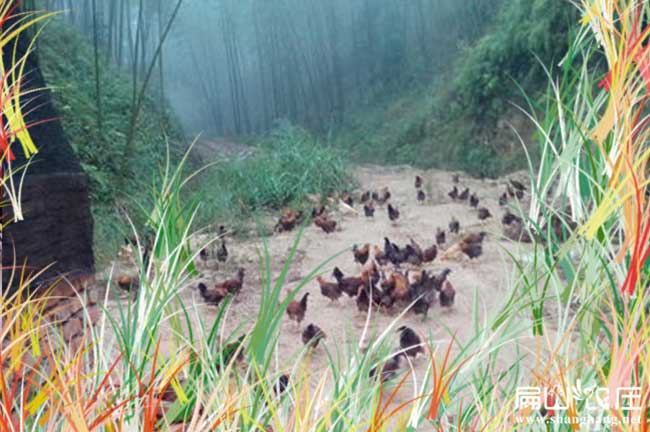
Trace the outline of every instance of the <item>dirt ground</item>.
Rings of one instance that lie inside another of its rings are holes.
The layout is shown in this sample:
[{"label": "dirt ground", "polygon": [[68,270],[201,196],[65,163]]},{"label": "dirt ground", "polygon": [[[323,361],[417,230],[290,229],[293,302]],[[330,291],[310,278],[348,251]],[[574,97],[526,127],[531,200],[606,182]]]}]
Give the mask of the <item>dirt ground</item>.
[{"label": "dirt ground", "polygon": [[[356,171],[361,190],[377,190],[387,186],[392,194],[391,202],[399,208],[402,217],[394,224],[389,221],[385,207],[378,207],[374,219],[364,218],[362,206],[355,202],[355,208],[359,213],[338,211],[333,214],[338,223],[337,231],[328,235],[314,225],[307,227],[290,271],[286,289],[292,289],[315,268],[328,259],[355,244],[368,243],[382,245],[384,236],[401,246],[412,238],[425,248],[434,243],[436,228],[446,228],[453,216],[461,222],[461,233],[488,231],[482,256],[476,260],[438,259],[423,267],[437,273],[444,268],[452,269],[449,279],[457,291],[455,305],[451,308],[432,307],[427,320],[408,312],[398,325],[408,325],[425,337],[429,336],[444,350],[451,339],[446,328],[456,331],[459,341],[465,341],[472,337],[473,292],[478,289],[480,317],[495,311],[502,305],[512,271],[506,250],[515,252],[527,246],[503,238],[500,220],[505,210],[498,205],[498,197],[504,191],[507,179],[481,180],[460,176],[459,188],[468,187],[479,196],[482,205],[489,209],[493,217],[484,223],[478,220],[477,211],[470,208],[467,202],[454,202],[446,195],[453,185],[451,173],[438,170],[421,171],[408,167],[388,167],[364,166]],[[255,319],[260,299],[260,287],[258,251],[263,245],[259,238],[244,240],[228,238],[229,259],[225,264],[216,265],[216,261],[200,265],[201,276],[191,282],[182,295],[188,302],[203,303],[196,286],[200,280],[208,285],[232,277],[239,266],[246,269],[245,285],[228,312],[228,332],[243,323],[244,328],[251,326]],[[328,334],[324,345],[333,353],[346,344],[358,344],[367,316],[359,312],[353,299],[342,296],[338,305],[321,295],[317,281],[312,281],[305,289],[310,294],[306,316],[302,327],[314,322]],[[302,350],[301,331],[285,315],[279,346],[279,368],[295,364],[295,356]],[[297,234],[296,231],[274,235],[268,239],[272,260],[273,276],[277,278]],[[331,272],[336,264],[346,274],[357,275],[361,271],[349,250],[326,266],[323,274],[326,279],[334,281]],[[370,334],[383,331],[396,317],[397,311],[391,314],[373,311],[370,323]],[[312,370],[322,370],[327,364],[326,348],[320,347],[312,355]],[[413,179],[416,174],[423,177],[427,200],[422,204],[417,202]],[[202,305],[198,310],[209,325],[217,313],[217,307]],[[427,368],[428,358],[421,356],[414,363],[419,380]],[[447,245],[454,244],[457,237],[447,234]],[[523,174],[515,174],[507,178],[525,179]],[[398,347],[398,335],[394,334],[395,347]],[[206,234],[199,241],[210,239]]]}]

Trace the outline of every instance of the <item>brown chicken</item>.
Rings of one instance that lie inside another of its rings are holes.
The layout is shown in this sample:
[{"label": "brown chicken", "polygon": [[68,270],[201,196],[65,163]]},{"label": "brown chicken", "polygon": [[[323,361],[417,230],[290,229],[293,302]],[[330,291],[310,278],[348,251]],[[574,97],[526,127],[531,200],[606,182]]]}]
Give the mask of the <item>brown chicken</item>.
[{"label": "brown chicken", "polygon": [[359,248],[356,244],[353,247],[353,253],[355,262],[360,263],[358,264],[364,265],[368,260],[370,252],[370,246],[371,245],[367,244]]},{"label": "brown chicken", "polygon": [[423,183],[423,182],[422,178],[418,175],[416,175],[415,178],[415,187],[416,189],[420,189],[422,187]]},{"label": "brown chicken", "polygon": [[449,224],[449,229],[450,233],[457,234],[459,233],[460,229],[460,224],[458,220],[456,218],[452,217],[452,219]]},{"label": "brown chicken", "polygon": [[458,195],[458,199],[462,201],[464,201],[468,199],[470,191],[469,188],[466,188]]},{"label": "brown chicken", "polygon": [[[368,281],[367,273],[364,272],[361,277],[345,277],[341,270],[336,266],[333,271],[333,275],[337,281],[339,287],[341,291],[345,293],[349,297],[355,297],[358,293],[359,286],[366,285]],[[366,276],[364,279],[364,274]]]},{"label": "brown chicken", "polygon": [[321,294],[332,301],[336,301],[340,298],[342,294],[342,290],[340,288],[338,283],[334,282],[328,282],[324,280],[320,275],[316,278],[319,285]]},{"label": "brown chicken", "polygon": [[461,250],[465,255],[471,259],[477,258],[481,256],[483,252],[482,243],[478,242],[477,243],[471,242],[461,242],[459,245]]},{"label": "brown chicken", "polygon": [[217,252],[217,260],[220,262],[226,262],[226,261],[228,257],[228,251],[226,245],[225,240],[223,240],[220,247]]},{"label": "brown chicken", "polygon": [[325,214],[314,218],[314,224],[320,228],[326,233],[328,234],[332,233],[336,230],[337,222],[328,218]]},{"label": "brown chicken", "polygon": [[436,246],[435,244],[428,248],[423,251],[422,260],[425,263],[429,263],[433,261],[434,261],[437,256],[438,251],[437,244]]},{"label": "brown chicken", "polygon": [[296,300],[291,301],[287,307],[287,314],[291,320],[295,321],[299,325],[302,321],[304,319],[307,308],[307,304],[309,293],[310,292],[306,292],[303,296],[300,301]]},{"label": "brown chicken", "polygon": [[446,235],[445,231],[440,228],[437,228],[436,233],[436,244],[439,246],[441,246],[445,244],[446,242]]},{"label": "brown chicken", "polygon": [[492,215],[489,210],[485,207],[482,207],[478,209],[478,216],[479,220],[485,220],[492,217]]},{"label": "brown chicken", "polygon": [[372,193],[372,197],[375,202],[380,205],[384,204],[391,198],[391,194],[390,190],[386,187],[384,187],[381,191]]},{"label": "brown chicken", "polygon": [[400,213],[398,209],[391,204],[389,202],[387,210],[389,219],[393,222],[395,222],[399,219],[400,215]]},{"label": "brown chicken", "polygon": [[448,191],[448,196],[453,200],[454,200],[458,199],[459,193],[457,186],[453,186],[452,190],[449,193]]},{"label": "brown chicken", "polygon": [[382,383],[392,379],[396,376],[398,371],[403,368],[408,364],[404,353],[397,353],[389,358],[383,365],[372,368],[369,374],[370,378],[374,378],[379,373],[379,377]]},{"label": "brown chicken", "polygon": [[304,212],[288,209],[284,210],[275,228],[276,232],[282,232],[289,231],[293,230],[300,221]]},{"label": "brown chicken", "polygon": [[450,282],[447,279],[443,284],[442,288],[440,292],[440,306],[445,307],[449,307],[453,306],[455,298],[456,292],[454,288]]},{"label": "brown chicken", "polygon": [[227,290],[221,287],[217,287],[213,290],[209,290],[207,286],[203,283],[199,283],[198,286],[199,292],[201,296],[207,304],[217,305],[229,294]]},{"label": "brown chicken", "polygon": [[232,279],[230,279],[218,284],[216,284],[215,289],[219,290],[222,289],[231,294],[237,294],[242,288],[244,280],[245,272],[244,268],[239,268],[236,277]]},{"label": "brown chicken", "polygon": [[370,307],[371,299],[370,301],[370,296],[368,292],[368,288],[364,285],[360,285],[357,290],[356,301],[357,309],[361,312],[367,312]]},{"label": "brown chicken", "polygon": [[478,197],[475,193],[473,193],[470,195],[469,202],[470,207],[475,208],[477,208],[479,204],[480,201]]},{"label": "brown chicken", "polygon": [[128,276],[124,275],[119,277],[118,277],[116,282],[119,288],[125,291],[132,291],[137,292],[139,285],[139,278],[136,276]]},{"label": "brown chicken", "polygon": [[395,302],[410,302],[410,285],[407,276],[397,272],[393,272],[389,278],[392,282],[393,287],[390,291],[391,295]]},{"label": "brown chicken", "polygon": [[320,205],[318,206],[313,208],[312,211],[312,218],[314,218],[325,215],[326,209],[324,205]]},{"label": "brown chicken", "polygon": [[302,338],[303,344],[307,346],[311,349],[316,349],[321,340],[326,338],[326,335],[321,328],[314,324],[310,324],[303,329]]},{"label": "brown chicken", "polygon": [[478,233],[470,233],[464,236],[462,240],[460,240],[464,243],[482,243],[486,236],[487,236],[487,232],[482,231]]},{"label": "brown chicken", "polygon": [[400,334],[400,347],[407,356],[415,358],[419,354],[425,354],[425,351],[421,339],[414,330],[406,326],[400,326],[397,330]]},{"label": "brown chicken", "polygon": [[417,197],[416,197],[418,202],[423,203],[426,199],[426,195],[424,191],[420,189],[420,190],[417,191]]},{"label": "brown chicken", "polygon": [[375,210],[374,206],[372,202],[368,202],[370,203],[364,204],[364,213],[365,217],[371,218],[369,217],[374,217]]},{"label": "brown chicken", "polygon": [[371,192],[370,191],[367,191],[363,192],[360,198],[360,202],[362,203],[366,203],[370,200],[371,194]]}]

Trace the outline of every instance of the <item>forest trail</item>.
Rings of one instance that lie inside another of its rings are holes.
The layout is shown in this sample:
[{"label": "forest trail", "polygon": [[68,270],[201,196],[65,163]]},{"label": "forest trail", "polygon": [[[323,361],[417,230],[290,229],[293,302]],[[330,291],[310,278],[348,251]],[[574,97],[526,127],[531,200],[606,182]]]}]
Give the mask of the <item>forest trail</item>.
[{"label": "forest trail", "polygon": [[[474,335],[473,316],[475,289],[478,295],[479,319],[495,314],[502,305],[513,271],[507,251],[515,253],[530,246],[503,239],[500,220],[505,210],[498,205],[498,197],[505,189],[506,179],[482,180],[460,176],[459,189],[466,187],[480,196],[481,204],[489,209],[493,217],[485,222],[478,221],[476,210],[470,208],[467,202],[454,202],[446,195],[453,185],[451,172],[439,170],[417,170],[408,166],[394,167],[364,166],[355,170],[360,191],[389,188],[392,194],[391,202],[399,208],[401,216],[396,225],[389,221],[385,207],[377,207],[374,219],[364,218],[362,206],[355,202],[355,208],[360,214],[337,211],[331,213],[338,223],[337,231],[328,235],[312,224],[306,227],[283,291],[295,288],[302,279],[324,262],[355,244],[368,243],[382,245],[384,236],[401,246],[412,238],[425,248],[434,243],[436,227],[447,229],[452,216],[461,222],[460,236],[447,237],[447,247],[467,232],[488,231],[482,256],[472,261],[435,258],[434,262],[422,267],[437,273],[446,267],[452,270],[449,279],[457,291],[455,305],[451,308],[442,308],[437,304],[431,307],[427,321],[409,311],[395,326],[406,325],[435,341],[439,350],[445,351],[455,331],[459,342],[466,342]],[[299,374],[300,371],[283,370],[282,365],[294,365],[295,356],[302,351],[301,331],[310,322],[325,330],[328,339],[311,354],[310,370],[327,372],[327,354],[323,345],[336,357],[338,351],[359,343],[367,316],[358,311],[355,301],[343,295],[337,305],[321,295],[318,284],[314,279],[303,290],[310,293],[307,313],[300,330],[284,316],[279,344],[279,372]],[[236,337],[255,322],[260,298],[260,266],[258,254],[262,249],[262,241],[258,238],[243,240],[227,238],[229,257],[226,263],[217,265],[216,260],[208,264],[198,263],[201,275],[190,283],[181,295],[187,303],[203,304],[196,286],[201,280],[209,286],[234,276],[238,267],[246,269],[245,285],[228,310],[225,337],[236,331]],[[272,261],[271,267],[274,280],[279,274],[299,231],[287,232],[268,237],[268,245]],[[350,251],[346,251],[324,267],[323,277],[333,281],[331,273],[334,266],[339,266],[345,274],[357,275],[361,272]],[[400,314],[398,310],[388,313],[372,309],[369,338],[383,331]],[[427,198],[424,204],[417,203],[414,181],[416,173],[423,178]],[[219,310],[215,306],[200,305],[199,310],[206,324],[210,325]],[[428,364],[427,357],[420,356],[414,363],[418,380],[422,379]],[[202,235],[197,243],[209,242],[211,235]],[[523,180],[525,174],[515,174],[508,177]],[[391,337],[399,347],[399,336],[394,332]]]}]

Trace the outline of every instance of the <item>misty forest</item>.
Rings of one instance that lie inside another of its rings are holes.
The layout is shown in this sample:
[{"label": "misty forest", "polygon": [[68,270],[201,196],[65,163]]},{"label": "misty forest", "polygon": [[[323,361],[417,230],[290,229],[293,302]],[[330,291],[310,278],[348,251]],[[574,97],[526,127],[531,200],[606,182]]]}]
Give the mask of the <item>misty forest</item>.
[{"label": "misty forest", "polygon": [[[2,302],[0,310],[0,431],[374,431],[575,430],[594,423],[608,430],[647,430],[650,389],[646,288],[650,235],[647,99],[650,91],[650,4],[635,0],[0,0],[2,200]],[[627,389],[620,400],[598,392]]]}]

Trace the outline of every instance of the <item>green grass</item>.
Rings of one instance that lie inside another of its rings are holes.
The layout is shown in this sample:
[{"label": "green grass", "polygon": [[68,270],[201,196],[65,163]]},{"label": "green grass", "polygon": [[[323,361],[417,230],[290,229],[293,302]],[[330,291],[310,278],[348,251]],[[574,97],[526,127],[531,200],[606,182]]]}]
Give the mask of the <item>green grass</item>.
[{"label": "green grass", "polygon": [[326,197],[336,192],[351,188],[353,183],[344,154],[326,146],[313,135],[300,128],[290,125],[283,125],[266,136],[255,140],[252,144],[252,153],[248,156],[221,161],[199,177],[196,189],[203,203],[199,220],[206,222],[215,221],[233,222],[241,219],[242,214],[247,218],[269,209],[277,210],[284,207],[305,208],[311,195]]}]

